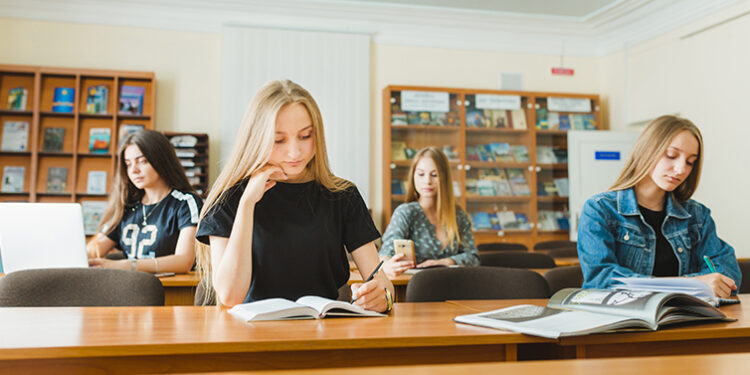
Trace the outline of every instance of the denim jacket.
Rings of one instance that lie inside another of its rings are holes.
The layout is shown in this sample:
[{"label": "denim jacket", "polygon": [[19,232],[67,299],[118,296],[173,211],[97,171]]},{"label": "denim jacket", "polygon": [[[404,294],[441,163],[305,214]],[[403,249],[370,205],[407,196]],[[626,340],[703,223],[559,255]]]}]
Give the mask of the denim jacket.
[{"label": "denim jacket", "polygon": [[[607,192],[598,194],[587,200],[582,211],[578,226],[578,252],[584,277],[583,288],[609,288],[618,283],[611,278],[618,277],[652,276],[655,259],[656,236],[654,231],[645,221],[640,212],[634,191],[631,187],[625,190]],[[715,225],[708,208],[692,199],[680,204],[672,195],[668,194],[665,219],[662,225],[662,231],[677,257],[679,265],[679,276],[694,276],[711,273],[702,256],[708,255],[714,263],[716,271],[734,280],[739,291],[741,275],[733,248],[717,236]]]}]

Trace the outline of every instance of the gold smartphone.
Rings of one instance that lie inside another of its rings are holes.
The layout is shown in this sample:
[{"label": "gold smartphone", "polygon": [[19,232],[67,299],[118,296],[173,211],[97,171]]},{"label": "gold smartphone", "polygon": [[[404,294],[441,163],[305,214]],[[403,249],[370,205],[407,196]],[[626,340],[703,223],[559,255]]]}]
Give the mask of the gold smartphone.
[{"label": "gold smartphone", "polygon": [[408,260],[411,260],[415,265],[416,263],[414,247],[414,243],[412,240],[404,239],[394,239],[394,248],[395,254],[404,254]]}]

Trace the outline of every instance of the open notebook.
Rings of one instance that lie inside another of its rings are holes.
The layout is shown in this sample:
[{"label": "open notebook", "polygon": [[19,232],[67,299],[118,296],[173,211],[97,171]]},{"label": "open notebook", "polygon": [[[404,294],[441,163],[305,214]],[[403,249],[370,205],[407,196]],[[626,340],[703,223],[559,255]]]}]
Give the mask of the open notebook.
[{"label": "open notebook", "polygon": [[332,300],[327,298],[315,296],[304,296],[299,298],[296,302],[281,298],[272,298],[254,302],[241,304],[235,306],[230,309],[229,313],[247,321],[279,320],[298,319],[310,319],[323,318],[327,316],[351,316],[376,317],[385,315],[376,312],[365,310],[356,305],[341,301]]}]

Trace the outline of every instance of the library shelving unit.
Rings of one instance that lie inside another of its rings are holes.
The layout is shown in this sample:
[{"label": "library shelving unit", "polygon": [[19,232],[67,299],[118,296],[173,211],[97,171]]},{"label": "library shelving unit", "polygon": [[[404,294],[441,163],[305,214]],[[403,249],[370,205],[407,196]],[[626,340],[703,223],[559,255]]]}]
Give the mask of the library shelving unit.
[{"label": "library shelving unit", "polygon": [[383,228],[387,226],[393,211],[405,198],[407,176],[416,151],[427,146],[437,146],[449,157],[452,169],[453,187],[459,203],[472,218],[476,243],[501,242],[523,243],[531,250],[536,242],[551,240],[567,240],[569,236],[567,216],[567,132],[603,128],[597,95],[404,86],[388,86],[383,91]]},{"label": "library shelving unit", "polygon": [[[161,132],[173,143],[178,157],[192,186],[200,196],[206,198],[208,190],[209,168],[209,141],[208,134],[204,133]],[[176,142],[172,140],[179,140],[175,137],[181,137],[188,136],[188,141]],[[195,138],[195,144],[192,144],[190,137]]]},{"label": "library shelving unit", "polygon": [[[15,166],[24,167],[22,192],[0,192],[0,201],[61,202],[104,201],[111,190],[115,171],[115,161],[122,125],[138,125],[153,130],[155,103],[155,77],[153,72],[120,71],[12,65],[0,65],[0,123],[3,128],[0,139],[6,134],[5,127],[7,122],[28,122],[25,151],[0,151],[0,172],[4,172],[5,168]],[[120,114],[120,97],[124,86],[142,88],[142,104],[140,114]],[[106,109],[91,113],[87,110],[88,94],[90,89],[97,86],[106,87]],[[64,88],[74,88],[74,93],[66,102],[72,103],[72,110],[67,112],[54,111],[55,90]],[[91,171],[106,172],[106,179],[98,181],[105,183],[104,192],[91,193],[87,188]],[[26,106],[21,109],[11,109],[8,98],[12,89],[22,88],[26,90]],[[104,136],[103,149],[92,152],[90,148],[93,133],[105,131],[101,129],[108,129],[109,136]],[[44,148],[45,136],[50,128],[56,128],[58,145],[53,152]],[[54,192],[49,191],[51,167],[66,169]],[[14,134],[17,140],[20,135]]]}]

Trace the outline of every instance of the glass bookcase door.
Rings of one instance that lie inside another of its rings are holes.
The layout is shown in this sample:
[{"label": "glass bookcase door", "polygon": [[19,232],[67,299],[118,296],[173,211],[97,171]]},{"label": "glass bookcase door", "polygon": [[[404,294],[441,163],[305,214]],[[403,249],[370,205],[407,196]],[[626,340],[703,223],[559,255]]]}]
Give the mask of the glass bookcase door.
[{"label": "glass bookcase door", "polygon": [[532,143],[532,136],[528,124],[527,108],[529,107],[529,98],[520,95],[488,93],[466,93],[464,102],[465,122],[466,129],[465,138],[466,162],[464,168],[465,173],[466,207],[471,216],[476,235],[503,235],[515,233],[530,233],[532,229],[532,203],[534,174],[530,172],[532,165],[529,153]]},{"label": "glass bookcase door", "polygon": [[536,168],[537,176],[537,228],[540,235],[550,234],[569,235],[570,224],[568,200],[569,190],[567,136],[569,131],[587,131],[599,129],[599,110],[597,101],[589,97],[537,97],[535,101]]}]

